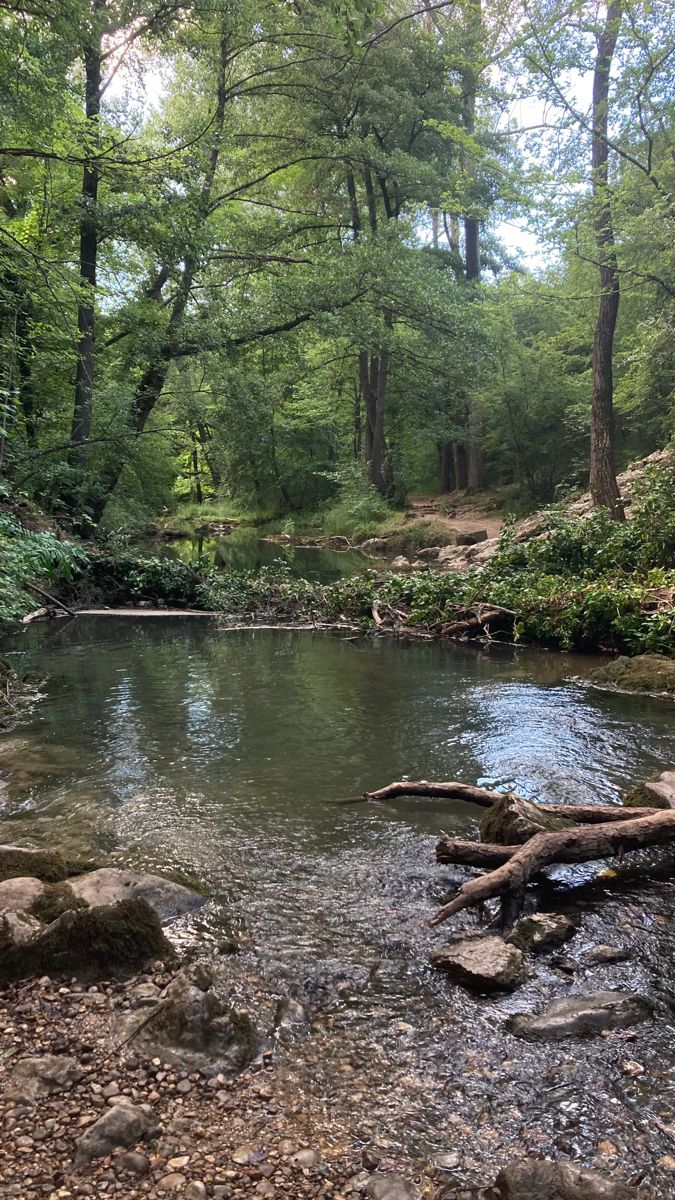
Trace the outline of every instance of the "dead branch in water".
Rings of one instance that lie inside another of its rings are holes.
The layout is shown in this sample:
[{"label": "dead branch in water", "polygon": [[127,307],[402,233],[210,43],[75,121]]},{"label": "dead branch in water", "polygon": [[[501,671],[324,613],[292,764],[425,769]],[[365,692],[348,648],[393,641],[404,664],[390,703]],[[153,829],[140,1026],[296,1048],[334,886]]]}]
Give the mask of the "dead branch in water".
[{"label": "dead branch in water", "polygon": [[[461,799],[487,809],[508,794],[452,781],[423,781],[396,781],[380,789],[362,794],[364,801],[387,801],[406,796],[419,796],[433,798]],[[535,802],[540,810],[548,815],[567,818],[576,822],[595,824],[616,821],[626,821],[651,815],[661,810],[652,807],[628,808],[617,805],[587,805],[541,804]]]},{"label": "dead branch in water", "polygon": [[[496,896],[504,897],[507,903],[509,896],[520,896],[529,880],[544,867],[556,863],[582,863],[675,840],[675,811],[659,811],[648,815],[599,828],[584,828],[536,834],[520,847],[489,847],[494,854],[510,854],[507,860],[488,873],[464,883],[453,899],[439,910],[429,922],[431,926],[435,926],[468,907],[480,904]],[[468,843],[459,843],[459,847],[467,847]],[[464,848],[457,853],[468,853]]]}]

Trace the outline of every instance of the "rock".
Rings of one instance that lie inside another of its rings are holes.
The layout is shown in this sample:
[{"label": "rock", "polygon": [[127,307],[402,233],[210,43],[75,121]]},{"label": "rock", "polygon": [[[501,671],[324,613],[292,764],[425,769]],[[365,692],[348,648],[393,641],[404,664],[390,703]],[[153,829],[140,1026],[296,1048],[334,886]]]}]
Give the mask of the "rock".
[{"label": "rock", "polygon": [[21,910],[29,912],[43,892],[45,887],[44,883],[36,878],[28,876],[18,876],[0,882],[0,911],[14,911]]},{"label": "rock", "polygon": [[173,949],[162,933],[158,916],[142,898],[121,901],[115,905],[68,911],[26,943],[5,954],[0,965],[0,977],[12,979],[70,971],[84,970],[91,974],[108,974],[112,969],[137,967],[152,959],[173,957]]},{"label": "rock", "polygon": [[388,547],[388,543],[386,539],[382,538],[373,537],[362,542],[359,547],[362,552],[370,554],[383,554],[387,552]]},{"label": "rock", "polygon": [[43,1055],[43,1056],[20,1059],[13,1068],[6,1090],[7,1097],[21,1104],[32,1103],[43,1097],[68,1090],[83,1077],[84,1072],[74,1058],[60,1055]]},{"label": "rock", "polygon": [[675,660],[664,655],[652,654],[644,654],[630,658],[621,656],[593,671],[589,678],[594,685],[641,693],[664,693],[675,696]]},{"label": "rock", "polygon": [[69,880],[70,886],[75,895],[91,907],[114,904],[121,900],[142,898],[154,909],[163,923],[192,911],[205,903],[204,897],[191,889],[167,879],[151,874],[140,874],[130,871],[113,868],[102,868]]},{"label": "rock", "polygon": [[160,995],[160,988],[155,984],[151,982],[143,982],[137,984],[128,990],[127,996],[133,1007],[144,1007],[151,1006],[157,1003]]},{"label": "rock", "polygon": [[461,1158],[459,1154],[455,1152],[437,1154],[432,1161],[432,1165],[435,1169],[445,1171],[457,1169],[461,1162]]},{"label": "rock", "polygon": [[64,880],[68,873],[65,861],[61,854],[51,850],[21,847],[10,845],[0,845],[0,882],[17,877],[31,877],[42,881],[55,882]]},{"label": "rock", "polygon": [[317,1165],[321,1160],[321,1154],[316,1149],[303,1149],[294,1154],[291,1161],[294,1166],[305,1168],[309,1168]]},{"label": "rock", "polygon": [[675,771],[668,770],[632,788],[623,798],[623,806],[634,807],[649,806],[664,809],[675,809]]},{"label": "rock", "polygon": [[391,563],[389,568],[393,571],[402,571],[410,569],[411,564],[407,557],[399,554]]},{"label": "rock", "polygon": [[189,970],[180,972],[166,988],[154,1010],[134,1017],[137,1031],[131,1033],[130,1042],[150,1056],[157,1055],[166,1062],[196,1070],[208,1070],[209,1074],[237,1071],[243,1068],[255,1054],[258,1042],[257,1032],[249,1014],[223,1001],[209,985],[209,979]]},{"label": "rock", "polygon": [[511,1163],[498,1174],[496,1188],[502,1200],[638,1200],[639,1192],[635,1189],[592,1170],[568,1162],[556,1163],[529,1158]]},{"label": "rock", "polygon": [[433,546],[420,549],[417,552],[417,558],[426,561],[432,561],[438,559],[441,550],[441,546]]},{"label": "rock", "polygon": [[585,966],[592,966],[619,963],[626,961],[631,958],[631,951],[627,947],[599,944],[592,947],[582,955],[582,961]]},{"label": "rock", "polygon": [[364,1195],[374,1200],[416,1200],[418,1193],[414,1186],[401,1176],[394,1174],[372,1176],[366,1184],[364,1190]]},{"label": "rock", "polygon": [[171,1192],[175,1192],[183,1189],[183,1186],[186,1182],[186,1176],[178,1172],[170,1172],[159,1180],[157,1187],[158,1191]]},{"label": "rock", "polygon": [[276,1008],[274,1020],[274,1030],[278,1038],[285,1041],[304,1036],[309,1028],[309,1015],[306,1007],[293,997],[286,996],[279,1001]]},{"label": "rock", "polygon": [[514,990],[524,982],[528,974],[522,952],[514,946],[506,943],[496,936],[466,936],[432,952],[431,961],[433,966],[448,973],[451,979],[475,991],[483,993]]},{"label": "rock", "polygon": [[570,828],[573,822],[544,813],[536,804],[508,792],[490,807],[486,809],[480,822],[480,835],[483,842],[511,845],[522,844],[537,833],[554,831]]},{"label": "rock", "polygon": [[652,1014],[652,1006],[646,999],[633,993],[618,991],[608,991],[579,996],[566,997],[552,1002],[540,1014],[514,1014],[507,1022],[507,1028],[517,1036],[533,1041],[552,1041],[571,1037],[593,1035],[608,1029],[619,1029],[628,1027],[647,1019]]},{"label": "rock", "polygon": [[86,1130],[77,1145],[75,1163],[77,1167],[82,1167],[93,1159],[107,1156],[117,1147],[130,1147],[143,1140],[154,1137],[159,1131],[159,1125],[151,1108],[148,1104],[136,1105],[129,1103],[118,1103],[106,1110],[100,1118]]},{"label": "rock", "polygon": [[569,917],[562,914],[548,913],[538,913],[520,919],[513,929],[508,939],[510,943],[525,951],[541,952],[549,948],[559,946],[573,936],[577,928],[575,922]]},{"label": "rock", "polygon": [[207,1200],[207,1190],[203,1181],[195,1180],[189,1183],[184,1193],[185,1200]]},{"label": "rock", "polygon": [[13,958],[22,953],[23,948],[32,942],[34,938],[38,936],[42,929],[40,922],[29,913],[22,911],[6,911],[0,913],[0,953],[3,961],[0,965],[0,976],[5,962],[10,962]]},{"label": "rock", "polygon": [[476,531],[459,532],[456,536],[456,546],[471,546],[488,541],[488,534],[486,530],[478,530]]},{"label": "rock", "polygon": [[151,1165],[149,1159],[144,1155],[137,1152],[127,1152],[118,1155],[114,1161],[115,1168],[119,1171],[121,1171],[138,1176],[142,1176],[148,1173]]},{"label": "rock", "polygon": [[247,1144],[237,1147],[231,1154],[231,1158],[236,1164],[244,1166],[253,1166],[265,1160],[266,1154],[256,1146]]}]

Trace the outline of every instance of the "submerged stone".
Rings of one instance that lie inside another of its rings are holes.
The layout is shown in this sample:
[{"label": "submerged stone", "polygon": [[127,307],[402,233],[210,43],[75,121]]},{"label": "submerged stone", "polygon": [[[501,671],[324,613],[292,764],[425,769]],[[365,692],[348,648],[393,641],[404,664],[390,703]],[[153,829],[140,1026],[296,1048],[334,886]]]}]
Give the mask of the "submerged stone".
[{"label": "submerged stone", "polygon": [[417,1189],[400,1175],[392,1174],[374,1176],[366,1183],[363,1194],[373,1200],[415,1200],[418,1194]]},{"label": "submerged stone", "polygon": [[446,972],[452,980],[478,992],[513,991],[526,980],[528,972],[521,950],[495,936],[468,936],[457,940],[432,952],[431,965]]},{"label": "submerged stone", "polygon": [[75,896],[90,906],[110,905],[125,899],[143,899],[158,915],[162,923],[192,911],[205,903],[204,897],[190,888],[153,874],[136,873],[132,871],[114,868],[102,868],[69,880],[70,886]]},{"label": "submerged stone", "polygon": [[513,929],[509,937],[509,942],[524,951],[540,952],[552,947],[560,946],[574,935],[577,927],[574,921],[566,915],[551,913],[541,913],[530,915],[519,920]]},{"label": "submerged stone", "polygon": [[605,1030],[625,1028],[644,1021],[652,1015],[652,1005],[647,999],[634,993],[619,991],[608,991],[568,997],[554,1001],[538,1014],[514,1014],[507,1022],[507,1028],[515,1035],[531,1041],[551,1041],[574,1037],[598,1034]]},{"label": "submerged stone", "polygon": [[64,880],[68,873],[65,860],[59,852],[51,850],[7,845],[0,845],[0,881],[18,877],[31,877],[42,881],[55,882]]},{"label": "submerged stone", "polygon": [[480,835],[483,842],[504,845],[516,845],[523,844],[538,833],[564,830],[571,827],[572,822],[564,818],[559,818],[542,811],[536,804],[512,793],[508,793],[501,797],[489,808],[485,812],[480,822]]},{"label": "submerged stone", "polygon": [[498,1175],[495,1186],[502,1200],[637,1200],[641,1194],[635,1189],[596,1171],[581,1167],[569,1162],[557,1163],[530,1158],[508,1164]]}]

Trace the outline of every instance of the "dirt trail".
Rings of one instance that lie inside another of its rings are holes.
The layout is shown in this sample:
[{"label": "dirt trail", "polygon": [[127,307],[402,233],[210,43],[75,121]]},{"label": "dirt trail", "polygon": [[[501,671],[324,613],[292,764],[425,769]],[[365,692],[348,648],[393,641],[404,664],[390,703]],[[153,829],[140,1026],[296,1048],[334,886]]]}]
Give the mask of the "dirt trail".
[{"label": "dirt trail", "polygon": [[411,497],[409,504],[407,523],[412,526],[431,521],[451,532],[466,533],[485,529],[489,538],[497,537],[503,524],[503,516],[486,511],[482,506],[480,496],[472,497],[463,492]]}]

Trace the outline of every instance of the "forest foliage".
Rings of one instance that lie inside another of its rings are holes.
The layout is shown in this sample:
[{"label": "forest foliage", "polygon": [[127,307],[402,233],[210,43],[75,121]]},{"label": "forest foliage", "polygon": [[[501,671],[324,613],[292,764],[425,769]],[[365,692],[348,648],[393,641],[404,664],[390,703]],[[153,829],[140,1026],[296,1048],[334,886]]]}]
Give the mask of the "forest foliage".
[{"label": "forest foliage", "polygon": [[[214,497],[231,511],[284,514],[337,508],[379,510],[416,490],[485,485],[501,487],[525,507],[546,503],[587,483],[596,325],[603,289],[598,272],[613,254],[621,293],[613,356],[618,464],[666,444],[673,434],[675,282],[674,17],[670,6],[630,0],[608,6],[581,0],[462,0],[447,4],[259,3],[255,0],[30,0],[0,6],[0,356],[3,419],[0,468],[12,491],[34,497],[76,529],[138,527],[175,500]],[[589,88],[597,48],[610,20],[617,35],[606,108],[608,175],[600,197],[590,151],[595,128]],[[538,234],[538,255],[528,269],[514,251],[513,224]],[[612,247],[601,249],[607,205],[611,210]]]}]

